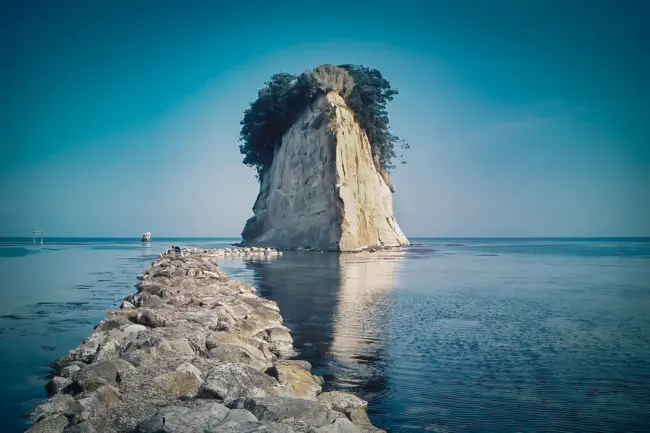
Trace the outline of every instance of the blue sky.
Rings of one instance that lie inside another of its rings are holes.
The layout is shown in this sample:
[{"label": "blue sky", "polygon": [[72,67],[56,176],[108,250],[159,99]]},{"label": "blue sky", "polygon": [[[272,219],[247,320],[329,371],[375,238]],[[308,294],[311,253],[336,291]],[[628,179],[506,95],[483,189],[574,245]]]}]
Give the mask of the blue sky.
[{"label": "blue sky", "polygon": [[258,193],[252,170],[242,165],[237,142],[241,116],[267,78],[276,71],[300,72],[323,63],[359,63],[379,69],[400,92],[390,107],[392,130],[411,144],[407,162],[394,171],[396,214],[406,236],[650,236],[650,136],[649,31],[645,21],[650,7],[642,1],[569,0],[418,2],[246,2],[246,6],[192,1],[87,2],[78,0],[54,1],[6,1],[0,20],[0,198],[0,236],[27,236],[37,227],[51,236],[136,236],[148,229],[156,236],[238,236]]}]

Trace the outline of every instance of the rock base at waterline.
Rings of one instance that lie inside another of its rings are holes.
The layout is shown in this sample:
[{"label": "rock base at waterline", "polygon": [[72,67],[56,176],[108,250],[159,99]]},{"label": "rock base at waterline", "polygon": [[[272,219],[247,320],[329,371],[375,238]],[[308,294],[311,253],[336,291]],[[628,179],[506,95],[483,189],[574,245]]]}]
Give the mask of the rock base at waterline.
[{"label": "rock base at waterline", "polygon": [[[367,403],[350,394],[338,392],[321,392],[322,378],[310,374],[311,366],[305,361],[284,359],[294,354],[292,336],[284,325],[276,303],[257,297],[252,286],[229,279],[214,262],[214,256],[233,255],[222,250],[189,250],[176,247],[159,257],[139,278],[138,292],[124,299],[121,310],[110,311],[85,341],[65,357],[53,363],[54,376],[46,387],[49,399],[29,413],[28,417],[34,424],[27,432],[78,433],[139,432],[143,433],[240,432],[293,433],[377,432],[367,418]],[[279,253],[264,249],[261,254],[272,255]]]}]

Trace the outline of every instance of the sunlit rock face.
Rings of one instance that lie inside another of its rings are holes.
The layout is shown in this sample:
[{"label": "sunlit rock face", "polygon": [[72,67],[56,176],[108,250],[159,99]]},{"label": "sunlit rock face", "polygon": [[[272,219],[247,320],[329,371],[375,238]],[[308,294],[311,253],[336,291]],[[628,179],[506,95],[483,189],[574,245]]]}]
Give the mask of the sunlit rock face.
[{"label": "sunlit rock face", "polygon": [[331,92],[316,100],[298,119],[284,136],[281,145],[276,151],[271,167],[261,176],[260,191],[253,208],[254,216],[248,220],[242,233],[243,245],[268,246],[283,248],[311,248],[335,251],[358,251],[369,247],[408,245],[408,240],[402,232],[394,216],[391,188],[375,167],[368,138],[339,94]]}]

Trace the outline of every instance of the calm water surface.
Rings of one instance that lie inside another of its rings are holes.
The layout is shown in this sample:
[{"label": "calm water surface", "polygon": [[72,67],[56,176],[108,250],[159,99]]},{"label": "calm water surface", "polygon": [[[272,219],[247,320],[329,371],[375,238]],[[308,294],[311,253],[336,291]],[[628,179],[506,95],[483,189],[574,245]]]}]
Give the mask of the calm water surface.
[{"label": "calm water surface", "polygon": [[[277,301],[302,358],[310,360],[316,373],[326,376],[327,388],[351,391],[370,402],[370,417],[376,425],[394,432],[650,432],[650,240],[633,239],[556,240],[446,239],[414,241],[424,244],[405,251],[367,254],[288,253],[273,261],[222,260],[219,264],[234,277],[255,285],[262,295]],[[46,240],[46,246],[16,245],[6,239],[0,249],[0,381],[4,391],[0,396],[0,432],[23,431],[22,414],[43,398],[48,364],[80,343],[109,309],[134,290],[135,277],[161,252],[173,244],[207,247],[223,246],[233,240],[211,239],[160,240],[147,247],[129,240]]]}]

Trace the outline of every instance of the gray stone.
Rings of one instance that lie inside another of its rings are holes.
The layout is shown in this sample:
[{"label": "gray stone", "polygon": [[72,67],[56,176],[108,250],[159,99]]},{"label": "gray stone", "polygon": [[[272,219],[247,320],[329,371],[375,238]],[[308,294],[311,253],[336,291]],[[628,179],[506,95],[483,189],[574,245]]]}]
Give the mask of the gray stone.
[{"label": "gray stone", "polygon": [[338,391],[333,391],[322,393],[317,397],[319,401],[329,408],[338,412],[342,413],[355,424],[361,426],[372,426],[367,415],[368,402],[350,394]]},{"label": "gray stone", "polygon": [[45,386],[46,391],[48,397],[52,397],[54,395],[58,393],[64,393],[68,392],[68,388],[73,384],[73,380],[64,377],[54,376]]},{"label": "gray stone", "polygon": [[238,363],[248,365],[259,371],[264,371],[271,366],[270,362],[266,360],[262,352],[248,345],[224,344],[210,350],[208,354],[210,358],[218,359],[223,362]]},{"label": "gray stone", "polygon": [[137,431],[139,433],[184,433],[207,432],[213,432],[227,415],[230,409],[215,402],[203,401],[199,406],[191,408],[176,406],[170,406],[162,408],[150,419],[140,424]]},{"label": "gray stone", "polygon": [[81,404],[83,407],[83,412],[81,419],[87,419],[90,415],[99,413],[117,407],[122,402],[122,398],[119,392],[115,387],[109,385],[105,385],[92,392],[88,397],[81,400]]},{"label": "gray stone", "polygon": [[78,424],[71,426],[67,427],[64,431],[64,433],[98,433],[98,431],[90,422],[86,421],[85,421]]},{"label": "gray stone", "polygon": [[62,367],[60,373],[62,377],[67,378],[74,379],[74,378],[78,373],[81,369],[81,366],[77,364],[73,364]]},{"label": "gray stone", "polygon": [[212,398],[224,402],[224,404],[229,404],[241,397],[247,397],[273,395],[280,395],[282,391],[279,387],[277,381],[273,378],[249,366],[241,364],[224,363],[211,368],[208,372],[198,394],[201,398]]},{"label": "gray stone", "polygon": [[52,417],[59,414],[68,417],[80,416],[82,409],[81,404],[70,395],[66,394],[58,394],[37,407],[29,413],[28,418],[31,422],[36,422],[46,418]]},{"label": "gray stone", "polygon": [[275,422],[279,422],[290,418],[305,423],[314,427],[323,427],[344,416],[334,411],[317,401],[284,397],[251,397],[253,398],[240,399],[234,402],[234,407],[247,409],[262,422],[268,421]]},{"label": "gray stone", "polygon": [[106,360],[93,364],[84,367],[80,370],[75,379],[75,383],[79,385],[84,391],[92,391],[104,385],[116,383],[118,375],[118,368],[116,363],[110,360]]},{"label": "gray stone", "polygon": [[340,418],[335,421],[331,424],[322,427],[317,429],[317,433],[361,433],[361,430],[350,421],[346,418]]},{"label": "gray stone", "polygon": [[304,365],[287,363],[276,363],[266,372],[276,378],[280,384],[284,386],[289,391],[292,396],[302,398],[309,398],[313,399],[320,392],[322,388],[316,381],[309,371],[304,369]]},{"label": "gray stone", "polygon": [[163,301],[159,296],[155,295],[151,295],[144,297],[139,306],[154,309],[161,308],[165,305]]},{"label": "gray stone", "polygon": [[68,423],[67,418],[63,415],[57,415],[44,419],[40,421],[27,430],[26,433],[59,433],[63,432]]},{"label": "gray stone", "polygon": [[229,423],[258,422],[258,420],[251,412],[245,409],[231,409],[228,413],[222,422],[222,424]]},{"label": "gray stone", "polygon": [[121,304],[120,307],[122,309],[131,309],[136,308],[135,305],[128,301],[124,300]]},{"label": "gray stone", "polygon": [[199,369],[192,364],[190,363],[184,363],[177,367],[175,371],[178,372],[193,374],[200,383],[203,379],[203,375]]},{"label": "gray stone", "polygon": [[143,308],[140,312],[137,317],[137,323],[153,328],[158,327],[162,327],[166,325],[166,320],[161,316],[157,314],[153,311],[149,309]]},{"label": "gray stone", "polygon": [[148,328],[146,326],[137,324],[132,324],[128,326],[122,331],[128,334],[133,334],[137,336],[140,332],[146,332]]},{"label": "gray stone", "polygon": [[198,390],[201,380],[194,373],[174,371],[156,377],[153,379],[153,383],[168,396],[175,398],[183,396],[193,396]]}]

